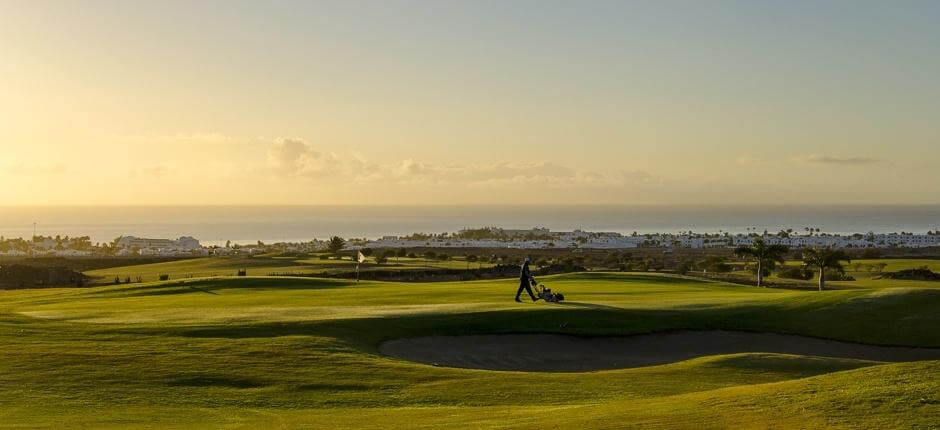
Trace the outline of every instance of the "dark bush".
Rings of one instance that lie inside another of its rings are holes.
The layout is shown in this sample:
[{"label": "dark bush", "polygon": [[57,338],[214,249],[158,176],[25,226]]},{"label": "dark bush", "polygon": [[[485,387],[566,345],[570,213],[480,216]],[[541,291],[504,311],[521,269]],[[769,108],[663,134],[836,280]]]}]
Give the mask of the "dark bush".
[{"label": "dark bush", "polygon": [[682,275],[686,274],[691,270],[693,266],[693,262],[688,260],[683,260],[678,262],[675,269],[676,273]]},{"label": "dark bush", "polygon": [[247,276],[247,269],[241,269],[237,271],[237,276],[242,277]]},{"label": "dark bush", "polygon": [[840,272],[836,270],[828,269],[830,270],[826,270],[826,280],[831,281],[855,281],[855,278],[849,275]]},{"label": "dark bush", "polygon": [[814,271],[805,266],[787,266],[780,268],[777,272],[777,276],[781,278],[788,279],[807,280],[811,279],[814,275]]},{"label": "dark bush", "polygon": [[919,280],[936,281],[940,280],[940,274],[933,272],[926,266],[922,266],[917,268],[901,270],[897,272],[889,272],[882,275],[883,278],[907,280]]},{"label": "dark bush", "polygon": [[161,281],[165,281],[169,280],[170,277],[169,274],[163,274],[159,275],[159,280]]},{"label": "dark bush", "polygon": [[716,257],[712,256],[714,257],[709,257],[702,261],[697,264],[698,268],[706,272],[713,273],[730,273],[733,269],[732,265],[727,264],[725,258],[721,257]]}]

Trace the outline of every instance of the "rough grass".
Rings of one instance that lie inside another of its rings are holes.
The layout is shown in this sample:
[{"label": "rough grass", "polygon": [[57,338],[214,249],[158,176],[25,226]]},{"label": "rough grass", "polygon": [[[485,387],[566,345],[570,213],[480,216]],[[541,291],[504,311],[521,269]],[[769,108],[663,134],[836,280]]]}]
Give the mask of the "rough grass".
[{"label": "rough grass", "polygon": [[763,289],[676,277],[641,274],[587,273],[545,277],[543,281],[572,299],[566,305],[512,303],[513,280],[418,284],[265,277],[193,279],[96,288],[0,292],[0,427],[173,427],[552,428],[631,427],[666,428],[771,427],[928,428],[940,421],[940,362],[886,364],[855,360],[773,354],[743,354],[703,357],[670,365],[577,374],[545,374],[439,368],[395,360],[376,354],[377,343],[395,337],[445,334],[543,332],[589,335],[627,334],[676,329],[724,329],[770,331],[878,344],[940,347],[940,290],[919,288],[859,289],[821,292]]}]

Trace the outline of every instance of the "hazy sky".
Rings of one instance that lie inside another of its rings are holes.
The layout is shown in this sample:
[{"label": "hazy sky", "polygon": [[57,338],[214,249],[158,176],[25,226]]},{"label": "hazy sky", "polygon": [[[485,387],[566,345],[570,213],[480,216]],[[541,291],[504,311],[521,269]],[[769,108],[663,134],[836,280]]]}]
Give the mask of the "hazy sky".
[{"label": "hazy sky", "polygon": [[0,1],[0,206],[39,204],[187,204],[662,203],[940,203],[940,1],[751,1],[345,1]]}]

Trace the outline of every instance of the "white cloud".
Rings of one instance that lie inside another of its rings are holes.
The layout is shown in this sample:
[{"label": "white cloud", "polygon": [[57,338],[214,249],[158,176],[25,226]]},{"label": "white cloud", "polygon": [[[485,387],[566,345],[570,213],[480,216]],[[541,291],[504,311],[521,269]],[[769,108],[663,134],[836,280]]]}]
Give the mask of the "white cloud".
[{"label": "white cloud", "polygon": [[810,154],[799,158],[798,161],[817,164],[844,165],[846,166],[857,165],[873,164],[882,162],[883,160],[874,158],[851,156],[838,156],[819,154]]},{"label": "white cloud", "polygon": [[459,185],[475,188],[513,188],[545,185],[555,187],[615,187],[627,185],[657,184],[661,182],[648,172],[636,170],[609,173],[594,171],[581,171],[549,161],[437,164],[412,158],[407,158],[396,162],[382,163],[371,163],[361,153],[355,152],[344,154],[322,152],[301,138],[280,138],[273,141],[267,149],[267,161],[265,167],[254,171],[281,178],[310,179],[332,182],[349,182],[437,186]]},{"label": "white cloud", "polygon": [[282,176],[298,176],[315,178],[324,177],[334,174],[342,173],[343,167],[340,159],[336,154],[328,153],[322,153],[313,149],[311,145],[299,138],[279,138],[274,141],[267,151],[267,161],[269,169],[276,174]]}]

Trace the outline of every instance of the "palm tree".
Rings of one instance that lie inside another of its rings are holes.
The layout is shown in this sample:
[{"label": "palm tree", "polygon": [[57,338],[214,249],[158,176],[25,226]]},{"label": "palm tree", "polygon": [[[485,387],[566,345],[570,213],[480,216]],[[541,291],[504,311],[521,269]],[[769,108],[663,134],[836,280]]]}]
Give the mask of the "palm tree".
[{"label": "palm tree", "polygon": [[772,267],[775,262],[783,263],[785,256],[790,249],[786,246],[777,244],[769,245],[761,238],[755,238],[750,246],[739,246],[734,252],[736,256],[744,258],[750,258],[756,261],[757,265],[757,287],[763,286],[763,275],[765,266]]},{"label": "palm tree", "polygon": [[340,252],[346,245],[346,241],[342,238],[337,236],[332,236],[329,240],[327,244],[327,248],[331,253],[336,254]]},{"label": "palm tree", "polygon": [[842,274],[845,273],[842,261],[849,263],[851,262],[850,258],[843,250],[828,248],[811,248],[803,250],[803,263],[808,266],[819,268],[819,278],[818,287],[821,292],[825,287],[826,277],[825,273],[827,269],[832,269]]}]

